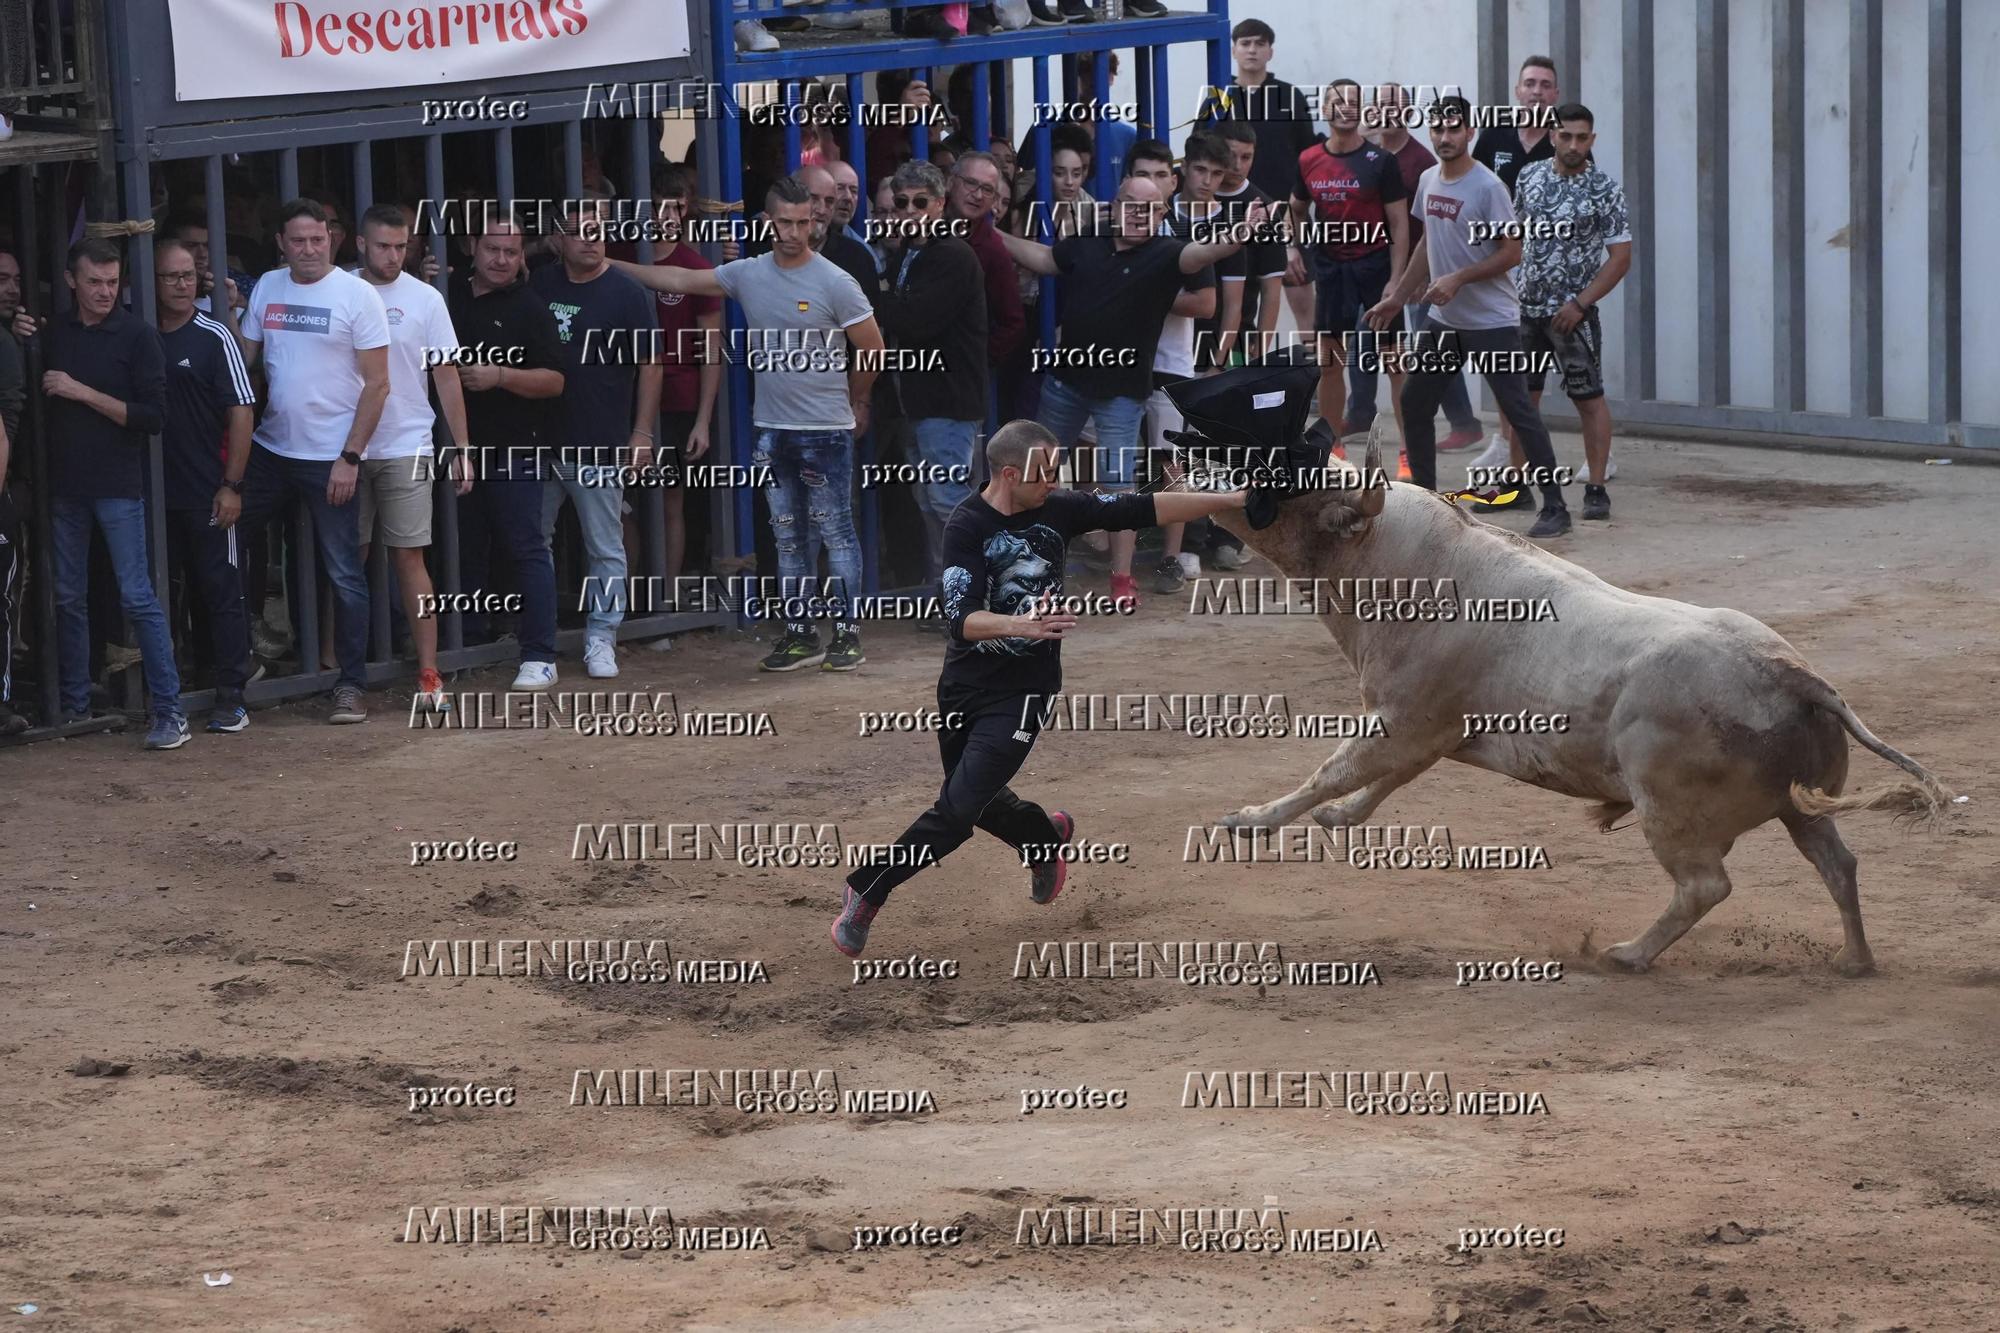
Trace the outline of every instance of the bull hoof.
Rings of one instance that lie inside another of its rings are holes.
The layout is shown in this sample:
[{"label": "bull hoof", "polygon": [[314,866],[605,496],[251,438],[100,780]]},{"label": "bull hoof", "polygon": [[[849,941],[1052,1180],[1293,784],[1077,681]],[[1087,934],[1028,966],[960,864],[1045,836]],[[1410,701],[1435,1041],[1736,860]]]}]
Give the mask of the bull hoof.
[{"label": "bull hoof", "polygon": [[1601,951],[1597,956],[1597,962],[1603,970],[1637,975],[1646,972],[1649,966],[1648,960],[1627,945],[1618,945]]},{"label": "bull hoof", "polygon": [[1229,829],[1259,829],[1267,826],[1257,807],[1245,807],[1223,817],[1216,822],[1218,827]]},{"label": "bull hoof", "polygon": [[1328,830],[1340,830],[1353,826],[1353,821],[1347,817],[1341,807],[1335,803],[1318,808],[1312,812],[1312,817],[1317,824]]},{"label": "bull hoof", "polygon": [[1849,979],[1856,979],[1874,975],[1875,966],[1871,955],[1865,953],[1857,955],[1850,954],[1844,947],[1834,960],[1833,965],[1836,972]]}]

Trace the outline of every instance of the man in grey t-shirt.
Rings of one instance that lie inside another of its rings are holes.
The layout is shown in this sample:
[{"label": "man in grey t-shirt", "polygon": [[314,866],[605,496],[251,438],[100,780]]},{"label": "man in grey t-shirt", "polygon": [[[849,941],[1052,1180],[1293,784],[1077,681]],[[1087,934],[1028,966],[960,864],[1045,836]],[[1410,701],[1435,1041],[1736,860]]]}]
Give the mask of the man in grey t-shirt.
[{"label": "man in grey t-shirt", "polygon": [[1519,303],[1511,271],[1520,261],[1523,244],[1514,230],[1515,214],[1509,191],[1492,171],[1469,156],[1471,107],[1464,97],[1442,97],[1430,111],[1430,138],[1438,163],[1422,174],[1412,201],[1412,214],[1422,222],[1424,245],[1415,248],[1400,278],[1366,316],[1372,327],[1386,328],[1405,304],[1422,296],[1432,309],[1413,339],[1420,362],[1408,375],[1402,395],[1405,446],[1414,483],[1436,490],[1434,415],[1465,354],[1473,354],[1506,420],[1513,426],[1529,464],[1528,475],[1541,489],[1544,505],[1528,535],[1539,539],[1569,533],[1572,524],[1555,473],[1555,461],[1548,433],[1529,395],[1523,369],[1505,363],[1520,354]]},{"label": "man in grey t-shirt", "polygon": [[[769,468],[774,486],[768,497],[785,604],[785,631],[759,667],[782,672],[818,665],[827,670],[852,670],[864,661],[850,599],[862,592],[863,554],[852,511],[854,434],[867,429],[869,397],[884,344],[869,302],[853,278],[811,248],[812,200],[803,188],[787,177],[775,183],[766,196],[766,213],[776,237],[771,253],[711,270],[621,263],[617,266],[640,283],[659,291],[730,297],[745,310],[746,335],[743,351],[756,377],[754,464]],[[830,645],[822,650],[805,598],[806,580],[814,575],[806,553],[824,543],[836,586],[830,596],[834,630]]]}]

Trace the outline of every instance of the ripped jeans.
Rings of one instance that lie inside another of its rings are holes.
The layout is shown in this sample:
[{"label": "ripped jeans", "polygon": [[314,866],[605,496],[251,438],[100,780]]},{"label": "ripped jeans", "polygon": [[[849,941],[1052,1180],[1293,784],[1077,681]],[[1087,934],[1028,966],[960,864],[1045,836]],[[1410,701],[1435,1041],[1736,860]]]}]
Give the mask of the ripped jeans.
[{"label": "ripped jeans", "polygon": [[[811,598],[819,545],[825,546],[834,583],[826,590],[837,632],[856,629],[850,599],[863,593],[863,559],[853,511],[854,450],[851,432],[758,428],[752,456],[752,465],[769,466],[773,483],[768,496],[784,596]],[[811,632],[811,620],[794,605],[785,617],[788,629],[802,633]]]}]

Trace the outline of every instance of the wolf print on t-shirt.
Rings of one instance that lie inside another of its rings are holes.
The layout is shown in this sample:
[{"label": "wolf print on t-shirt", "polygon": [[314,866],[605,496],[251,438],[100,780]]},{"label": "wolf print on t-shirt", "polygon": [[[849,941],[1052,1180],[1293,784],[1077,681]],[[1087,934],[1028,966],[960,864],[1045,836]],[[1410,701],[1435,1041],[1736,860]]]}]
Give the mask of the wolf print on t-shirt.
[{"label": "wolf print on t-shirt", "polygon": [[[988,580],[986,608],[1000,615],[1019,615],[1033,602],[1050,593],[1061,593],[1066,546],[1059,533],[1044,524],[1035,524],[1021,531],[999,531],[990,537],[983,548]],[[942,582],[946,618],[956,619],[971,588],[971,574],[962,567],[954,566],[945,571]],[[1026,653],[1034,641],[1023,637],[1005,637],[980,641],[972,646],[978,651],[1016,655]]]}]

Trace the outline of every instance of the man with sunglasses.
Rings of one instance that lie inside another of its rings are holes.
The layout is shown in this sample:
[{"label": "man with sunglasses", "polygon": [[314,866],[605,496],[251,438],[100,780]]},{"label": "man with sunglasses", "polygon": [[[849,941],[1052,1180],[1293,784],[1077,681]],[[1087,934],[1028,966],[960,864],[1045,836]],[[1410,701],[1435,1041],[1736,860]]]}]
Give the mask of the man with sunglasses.
[{"label": "man with sunglasses", "polygon": [[941,574],[942,539],[946,521],[970,492],[973,444],[987,413],[988,385],[987,347],[988,325],[983,275],[976,255],[945,218],[945,176],[933,163],[913,160],[899,167],[892,178],[893,216],[879,228],[889,259],[886,290],[876,306],[884,337],[898,348],[935,355],[937,370],[902,370],[895,375],[903,412],[912,425],[917,453],[928,473],[918,492],[930,550],[930,577]]}]

